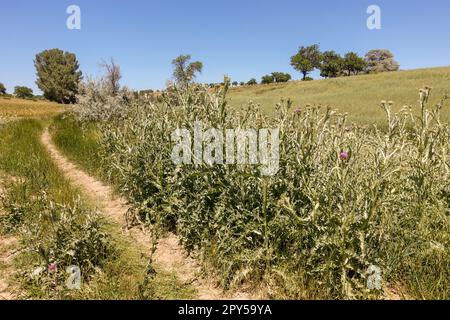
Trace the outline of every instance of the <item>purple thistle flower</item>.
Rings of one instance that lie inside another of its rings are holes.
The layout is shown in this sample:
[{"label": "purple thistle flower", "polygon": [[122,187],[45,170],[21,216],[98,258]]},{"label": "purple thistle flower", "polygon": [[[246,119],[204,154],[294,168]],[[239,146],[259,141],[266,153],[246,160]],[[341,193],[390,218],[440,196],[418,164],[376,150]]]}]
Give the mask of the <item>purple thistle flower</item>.
[{"label": "purple thistle flower", "polygon": [[343,161],[345,161],[349,159],[349,153],[347,152],[341,152],[340,155],[340,159]]},{"label": "purple thistle flower", "polygon": [[48,266],[48,272],[57,272],[57,264],[55,263],[50,263]]}]

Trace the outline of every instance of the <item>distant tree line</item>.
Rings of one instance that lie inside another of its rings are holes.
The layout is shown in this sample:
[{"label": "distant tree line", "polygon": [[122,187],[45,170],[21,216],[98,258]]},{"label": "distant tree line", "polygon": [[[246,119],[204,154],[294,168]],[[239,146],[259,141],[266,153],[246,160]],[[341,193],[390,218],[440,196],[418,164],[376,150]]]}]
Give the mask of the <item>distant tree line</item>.
[{"label": "distant tree line", "polygon": [[[369,51],[363,58],[354,52],[348,52],[342,56],[333,50],[321,52],[318,44],[307,46],[301,46],[298,51],[290,60],[291,66],[302,74],[302,81],[314,80],[308,75],[315,70],[319,70],[321,77],[328,78],[357,75],[363,73],[374,73],[396,71],[400,68],[391,51],[384,49],[377,49]],[[79,64],[75,54],[57,49],[50,49],[38,53],[34,61],[37,78],[36,83],[46,99],[60,103],[75,103],[83,73],[79,69]],[[191,62],[191,55],[180,55],[172,61],[174,85],[186,87],[203,71],[203,63],[198,61]],[[121,77],[120,67],[112,60],[108,63],[103,61],[99,66],[105,70],[104,80],[114,96],[120,89],[119,81]],[[270,74],[262,76],[260,84],[283,83],[290,81],[292,77],[289,73],[279,72],[274,72]],[[17,85],[14,89],[14,95],[21,98],[34,98],[33,89]],[[253,78],[246,82],[233,81],[232,86],[249,86],[258,84],[257,79]],[[3,83],[0,83],[0,95],[7,95],[7,90]],[[153,94],[153,90],[142,90],[138,95],[146,95]],[[224,83],[210,83],[211,89]]]},{"label": "distant tree line", "polygon": [[303,76],[303,80],[308,80],[308,74],[317,69],[320,71],[320,75],[325,78],[333,78],[343,76],[350,76],[362,73],[373,73],[395,71],[399,70],[399,65],[394,59],[394,55],[388,50],[378,49],[369,51],[364,58],[359,56],[354,52],[349,52],[342,56],[334,51],[329,51],[321,52],[318,44],[305,47],[301,46],[295,55],[291,57],[291,64],[295,70],[301,72]]},{"label": "distant tree line", "polygon": [[[307,81],[314,80],[308,75],[315,70],[319,70],[322,78],[332,78],[357,75],[364,73],[376,73],[394,71],[399,70],[399,65],[391,51],[384,49],[377,49],[369,51],[364,57],[360,57],[356,52],[348,52],[342,56],[333,50],[321,52],[319,45],[315,44],[307,47],[302,46],[295,55],[291,57],[291,66],[302,74],[302,80]],[[292,78],[291,74],[280,72],[273,72],[270,74],[262,76],[260,83],[265,84],[289,82]],[[257,80],[253,78],[246,83],[234,81],[231,85],[235,86],[254,85],[258,84]],[[221,84],[212,83],[208,85],[212,88]]]},{"label": "distant tree line", "polygon": [[[14,89],[13,95],[19,98],[26,99],[36,98],[35,97],[31,88],[24,86],[15,86]],[[0,83],[0,96],[8,96],[10,97],[11,95],[7,93],[7,89],[3,83]]]}]

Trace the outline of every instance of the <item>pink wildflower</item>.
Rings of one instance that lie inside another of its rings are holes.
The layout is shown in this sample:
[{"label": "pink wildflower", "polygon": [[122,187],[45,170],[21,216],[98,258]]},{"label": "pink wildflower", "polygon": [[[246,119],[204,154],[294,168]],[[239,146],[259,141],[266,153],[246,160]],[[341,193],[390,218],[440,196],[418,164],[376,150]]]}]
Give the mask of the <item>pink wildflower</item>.
[{"label": "pink wildflower", "polygon": [[57,272],[57,264],[55,263],[50,263],[48,266],[48,272],[54,273],[52,272]]},{"label": "pink wildflower", "polygon": [[349,159],[349,153],[347,152],[341,152],[340,155],[340,159],[343,161],[345,161]]}]

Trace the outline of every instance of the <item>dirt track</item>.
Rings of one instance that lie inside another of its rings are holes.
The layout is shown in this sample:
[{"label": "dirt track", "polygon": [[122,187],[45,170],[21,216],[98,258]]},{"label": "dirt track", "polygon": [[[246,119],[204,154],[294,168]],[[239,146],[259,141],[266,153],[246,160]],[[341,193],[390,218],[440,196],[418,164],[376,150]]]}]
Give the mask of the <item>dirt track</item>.
[{"label": "dirt track", "polygon": [[[101,211],[115,222],[119,224],[141,249],[142,250],[150,250],[150,235],[138,228],[127,230],[125,216],[129,208],[125,199],[115,195],[110,187],[97,180],[80,169],[61,154],[53,143],[48,129],[45,130],[41,138],[42,144],[46,147],[52,158],[63,173],[74,185],[83,190],[85,195],[94,203],[98,205]],[[252,298],[249,294],[241,292],[227,294],[215,286],[213,280],[199,277],[200,272],[200,268],[194,259],[190,258],[179,244],[177,236],[170,234],[159,241],[157,249],[154,257],[154,263],[156,271],[161,270],[168,272],[175,272],[180,280],[193,286],[198,292],[198,299],[206,300],[213,299],[226,299],[243,300]]]}]

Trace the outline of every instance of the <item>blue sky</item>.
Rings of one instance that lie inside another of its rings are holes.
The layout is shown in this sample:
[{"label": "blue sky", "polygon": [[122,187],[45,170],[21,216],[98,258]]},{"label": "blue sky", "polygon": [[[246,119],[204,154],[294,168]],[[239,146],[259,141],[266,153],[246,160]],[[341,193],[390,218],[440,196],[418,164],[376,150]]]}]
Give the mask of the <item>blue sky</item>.
[{"label": "blue sky", "polygon": [[[37,92],[33,62],[35,54],[45,49],[58,48],[76,53],[84,75],[99,76],[98,64],[103,59],[114,58],[121,66],[123,75],[122,84],[135,89],[162,88],[171,76],[171,59],[183,53],[190,53],[194,59],[204,62],[204,71],[198,80],[204,82],[220,82],[226,73],[238,81],[246,81],[253,77],[259,80],[262,75],[275,71],[289,72],[297,79],[301,76],[290,67],[289,60],[301,45],[319,43],[322,50],[333,49],[340,53],[355,51],[363,55],[369,50],[375,48],[388,48],[394,53],[402,69],[450,65],[450,0],[318,0],[314,1],[292,0],[176,0],[130,0],[126,1],[86,0],[43,0],[39,1],[19,0],[10,1],[0,0],[0,28],[2,35],[0,42],[0,82],[4,82],[10,93],[15,85],[28,85]],[[366,27],[367,7],[372,4],[380,5],[382,17],[382,30],[370,30]],[[81,30],[70,30],[66,29],[67,7],[73,3],[81,8]]]}]

